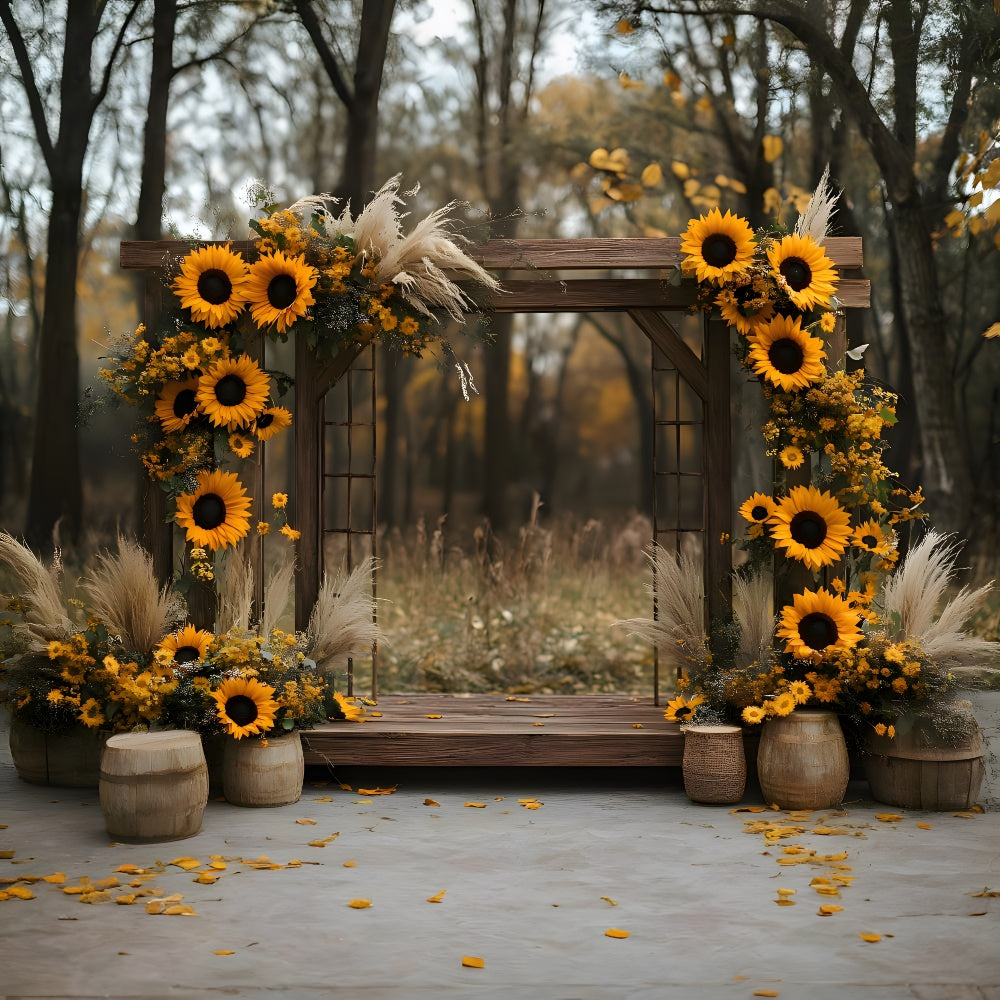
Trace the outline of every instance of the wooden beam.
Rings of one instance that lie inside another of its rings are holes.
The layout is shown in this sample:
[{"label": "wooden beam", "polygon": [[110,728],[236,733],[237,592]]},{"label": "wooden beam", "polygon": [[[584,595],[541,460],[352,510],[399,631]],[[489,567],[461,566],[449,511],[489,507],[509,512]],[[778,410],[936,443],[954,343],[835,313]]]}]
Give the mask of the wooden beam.
[{"label": "wooden beam", "polygon": [[655,309],[632,308],[627,312],[652,342],[677,368],[681,376],[704,402],[709,396],[709,382],[706,368],[700,359],[681,337],[674,327]]},{"label": "wooden beam", "polygon": [[[597,239],[584,238],[550,239],[492,240],[466,247],[467,253],[485,268],[493,270],[544,270],[673,269],[681,265],[680,237]],[[161,240],[157,241],[125,241],[121,243],[120,266],[125,269],[155,268],[186,254],[190,248],[208,243],[230,243],[233,249],[246,253],[254,252],[254,240]],[[861,237],[830,237],[823,243],[827,253],[840,270],[858,269],[864,265]]]}]

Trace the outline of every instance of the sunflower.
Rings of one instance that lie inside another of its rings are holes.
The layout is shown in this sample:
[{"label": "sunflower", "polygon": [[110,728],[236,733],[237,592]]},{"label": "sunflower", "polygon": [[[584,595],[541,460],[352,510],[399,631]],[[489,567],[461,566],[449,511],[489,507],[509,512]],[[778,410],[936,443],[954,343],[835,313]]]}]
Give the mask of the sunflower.
[{"label": "sunflower", "polygon": [[240,458],[246,459],[253,453],[254,447],[254,441],[248,434],[238,431],[233,431],[228,438],[228,444],[231,450]]},{"label": "sunflower", "polygon": [[210,692],[217,705],[217,717],[227,734],[239,739],[245,736],[264,733],[274,726],[274,716],[279,707],[273,696],[276,689],[253,678],[232,677],[224,680],[217,689]]},{"label": "sunflower", "polygon": [[167,636],[158,644],[157,649],[169,651],[172,655],[172,661],[181,664],[203,660],[208,652],[209,645],[213,638],[213,633],[199,629],[189,624],[183,628]]},{"label": "sunflower", "polygon": [[668,702],[664,717],[667,721],[686,722],[691,721],[698,706],[705,701],[704,695],[697,695],[689,700],[682,695],[678,697]]},{"label": "sunflower", "polygon": [[768,257],[774,273],[782,276],[787,284],[789,297],[796,307],[807,310],[815,306],[828,306],[837,284],[837,276],[832,261],[826,255],[823,249],[812,237],[789,234],[768,249]]},{"label": "sunflower", "polygon": [[79,721],[89,728],[96,728],[105,722],[105,716],[102,714],[100,705],[96,699],[91,697],[80,706],[80,710],[78,716]]},{"label": "sunflower", "polygon": [[796,706],[796,700],[793,694],[789,691],[785,691],[772,699],[768,704],[768,710],[771,715],[778,717],[783,717],[791,714],[794,710]]},{"label": "sunflower", "polygon": [[154,407],[155,414],[165,432],[175,432],[184,430],[199,413],[196,393],[199,383],[197,376],[185,380],[167,383],[155,402]]},{"label": "sunflower", "polygon": [[794,595],[792,604],[784,606],[776,636],[786,641],[785,652],[797,659],[819,662],[827,652],[849,649],[858,643],[862,637],[858,624],[858,616],[843,599],[820,587],[815,592],[805,589],[803,593]]},{"label": "sunflower", "polygon": [[772,497],[755,491],[741,506],[738,511],[741,516],[750,523],[763,524],[769,519],[776,509],[776,504]]},{"label": "sunflower", "polygon": [[253,430],[259,440],[265,442],[269,440],[292,423],[292,413],[284,407],[278,406],[272,406],[264,410],[258,416],[253,426]]},{"label": "sunflower", "polygon": [[363,707],[359,705],[354,697],[345,696],[340,692],[332,692],[332,702],[328,703],[327,708],[328,718],[332,721],[362,721],[365,711]]},{"label": "sunflower", "polygon": [[806,703],[812,695],[812,691],[808,684],[804,681],[792,681],[789,685],[788,689],[795,701],[797,705]]},{"label": "sunflower", "polygon": [[801,467],[805,461],[805,457],[801,449],[793,445],[788,445],[782,449],[778,456],[783,466],[787,469],[795,470]]},{"label": "sunflower", "polygon": [[272,254],[264,254],[251,266],[245,292],[252,316],[259,329],[276,323],[277,333],[283,333],[300,318],[305,315],[307,308],[315,302],[311,290],[316,284],[319,275],[316,269],[305,263],[304,256],[288,257],[281,251],[276,251]]},{"label": "sunflower", "polygon": [[191,251],[180,265],[180,274],[170,286],[183,306],[191,310],[192,319],[212,329],[223,327],[234,320],[241,310],[244,302],[244,288],[247,278],[247,265],[241,255],[228,247],[214,245]]},{"label": "sunflower", "polygon": [[753,725],[763,722],[767,717],[767,713],[765,709],[761,707],[752,705],[745,707],[742,711],[742,720],[748,724]]},{"label": "sunflower", "polygon": [[740,286],[722,291],[717,297],[716,304],[719,308],[722,319],[744,336],[752,335],[758,326],[770,320],[774,313],[774,304],[757,290],[751,281]]},{"label": "sunflower", "polygon": [[807,387],[825,377],[823,341],[810,335],[802,329],[800,320],[777,315],[765,324],[758,326],[749,341],[751,346],[749,359],[754,371],[784,391],[793,391]]},{"label": "sunflower", "polygon": [[787,556],[801,562],[813,571],[834,564],[845,550],[850,534],[849,515],[829,492],[819,490],[813,486],[800,486],[790,489],[788,496],[778,501],[774,513],[769,520],[775,547],[784,549]]},{"label": "sunflower", "polygon": [[252,501],[236,474],[217,470],[199,472],[195,492],[178,496],[176,504],[176,522],[186,530],[186,539],[194,544],[215,550],[236,543],[249,532],[249,511]]},{"label": "sunflower", "polygon": [[253,359],[245,354],[237,359],[222,359],[216,362],[199,378],[196,399],[202,411],[214,426],[236,430],[254,421],[266,407],[270,389],[270,378]]},{"label": "sunflower", "polygon": [[685,257],[681,266],[686,270],[695,270],[698,281],[720,281],[746,272],[752,263],[755,245],[753,232],[747,221],[727,210],[724,216],[717,209],[713,209],[705,216],[690,220],[686,231],[682,236],[681,250]]},{"label": "sunflower", "polygon": [[872,553],[884,554],[888,552],[891,547],[890,542],[878,521],[870,519],[860,524],[852,533],[850,541],[857,547]]}]

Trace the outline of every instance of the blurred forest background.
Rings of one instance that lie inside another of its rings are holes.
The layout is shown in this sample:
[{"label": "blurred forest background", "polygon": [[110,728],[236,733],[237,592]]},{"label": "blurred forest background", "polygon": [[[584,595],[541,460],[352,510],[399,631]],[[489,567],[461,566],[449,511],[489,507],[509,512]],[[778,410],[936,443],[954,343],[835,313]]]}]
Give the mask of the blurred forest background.
[{"label": "blurred forest background", "polygon": [[[827,163],[842,197],[833,233],[862,236],[873,305],[851,332],[870,373],[902,394],[890,463],[908,484],[923,483],[934,524],[968,538],[967,561],[980,578],[996,574],[1000,544],[1000,346],[985,335],[1000,318],[1000,15],[993,0],[681,0],[665,5],[569,0],[0,0],[0,525],[47,552],[57,537],[67,559],[137,525],[141,482],[129,445],[128,414],[98,406],[80,424],[103,352],[140,320],[141,287],[117,266],[120,240],[182,236],[247,238],[247,186],[263,179],[284,205],[313,192],[331,192],[358,207],[389,177],[399,172],[415,219],[455,198],[468,238],[675,235],[713,206],[743,214],[757,227],[776,219],[791,224]],[[456,377],[434,359],[378,358],[378,513],[392,643],[383,672],[392,684],[443,689],[625,689],[647,683],[650,656],[605,625],[648,610],[642,547],[650,540],[650,343],[620,315],[496,315],[489,320],[491,343],[456,341],[481,393],[465,401]],[[481,558],[486,523],[508,553],[505,560]]]}]

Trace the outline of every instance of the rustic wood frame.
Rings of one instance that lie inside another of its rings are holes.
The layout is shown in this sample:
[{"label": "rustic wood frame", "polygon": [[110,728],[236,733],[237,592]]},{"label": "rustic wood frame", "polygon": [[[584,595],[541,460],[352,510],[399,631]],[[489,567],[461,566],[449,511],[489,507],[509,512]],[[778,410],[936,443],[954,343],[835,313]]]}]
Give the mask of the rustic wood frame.
[{"label": "rustic wood frame", "polygon": [[[706,320],[704,357],[699,358],[660,314],[664,310],[688,309],[696,303],[697,289],[692,281],[673,282],[681,263],[680,237],[661,238],[493,240],[467,248],[470,255],[489,271],[528,273],[526,277],[505,277],[501,291],[482,304],[482,309],[508,313],[543,312],[626,312],[675,365],[705,405],[704,469],[706,486],[728,480],[731,455],[729,408],[730,330],[716,316]],[[296,419],[294,425],[295,523],[301,535],[295,597],[296,628],[304,628],[318,592],[322,573],[322,520],[320,468],[324,395],[346,372],[369,341],[362,339],[333,358],[319,363],[302,340],[295,344]],[[147,271],[145,321],[151,327],[161,317],[164,285],[159,271],[167,264],[176,264],[197,241],[122,241],[119,265],[124,269]],[[837,296],[847,310],[869,307],[869,281],[849,274],[863,266],[861,237],[830,237],[823,246],[841,273]],[[166,581],[172,572],[173,545],[171,527],[165,523],[165,497],[156,487],[148,489],[144,500],[144,537],[158,576]],[[728,610],[730,599],[731,546],[706,544],[706,586],[708,619]],[[706,489],[705,529],[708,540],[732,534],[731,497],[726,489]],[[259,466],[248,485],[253,495],[258,495],[263,475]],[[253,241],[232,241],[233,248],[253,257]],[[596,272],[602,276],[562,277],[562,272]],[[250,557],[260,563],[260,545],[255,543]],[[634,277],[635,272],[657,272],[652,276]]]}]

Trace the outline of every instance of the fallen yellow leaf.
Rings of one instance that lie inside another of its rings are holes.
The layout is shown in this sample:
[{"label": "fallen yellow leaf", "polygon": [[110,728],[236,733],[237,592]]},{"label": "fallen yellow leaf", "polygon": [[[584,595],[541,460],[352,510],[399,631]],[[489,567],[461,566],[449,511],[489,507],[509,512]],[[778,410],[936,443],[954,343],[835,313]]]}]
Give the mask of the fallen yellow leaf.
[{"label": "fallen yellow leaf", "polygon": [[604,932],[607,937],[618,939],[623,939],[629,937],[629,932],[619,928],[610,928]]},{"label": "fallen yellow leaf", "polygon": [[197,916],[196,912],[190,905],[174,904],[161,911],[163,915]]},{"label": "fallen yellow leaf", "polygon": [[316,840],[309,842],[308,846],[323,848],[339,837],[339,831],[321,840]]},{"label": "fallen yellow leaf", "polygon": [[80,896],[79,902],[86,904],[98,904],[111,901],[113,897],[108,890],[98,890],[85,893]]},{"label": "fallen yellow leaf", "polygon": [[347,905],[351,908],[360,909],[369,908],[373,905],[371,900],[360,898],[349,901]]},{"label": "fallen yellow leaf", "polygon": [[213,884],[218,880],[218,876],[213,875],[207,872],[200,872],[197,877],[192,880],[193,882],[201,884]]},{"label": "fallen yellow leaf", "polygon": [[619,904],[615,900],[607,896],[603,896],[599,898],[604,901],[613,906],[617,906]]},{"label": "fallen yellow leaf", "polygon": [[15,858],[15,850],[0,850],[0,859],[7,860]]},{"label": "fallen yellow leaf", "polygon": [[426,901],[430,903],[440,903],[442,902],[447,890],[443,890],[430,897],[428,897]]},{"label": "fallen yellow leaf", "polygon": [[322,797],[318,798],[312,801],[325,803],[334,801],[332,797]]},{"label": "fallen yellow leaf", "polygon": [[425,717],[428,719],[441,719],[443,716],[440,714],[427,714]]},{"label": "fallen yellow leaf", "polygon": [[752,996],[767,997],[777,997],[780,995],[778,991],[762,989],[760,990],[755,990]]},{"label": "fallen yellow leaf", "polygon": [[474,802],[469,802],[464,803],[465,807],[478,808],[485,808],[486,803]]},{"label": "fallen yellow leaf", "polygon": [[823,916],[829,916],[835,913],[843,911],[843,907],[835,904],[822,904],[818,910],[818,915]]},{"label": "fallen yellow leaf", "polygon": [[774,900],[775,904],[781,906],[792,906],[796,905],[796,901],[784,897],[780,897]]},{"label": "fallen yellow leaf", "polygon": [[169,865],[176,866],[186,870],[190,870],[199,867],[201,863],[196,859],[192,857],[181,857],[169,862]]},{"label": "fallen yellow leaf", "polygon": [[482,969],[485,965],[484,958],[473,956],[462,956],[461,963],[463,967]]},{"label": "fallen yellow leaf", "polygon": [[428,806],[439,807],[440,803],[435,800],[431,798],[425,798],[422,805]]},{"label": "fallen yellow leaf", "polygon": [[643,728],[643,724],[639,723],[633,723],[631,728],[637,728],[635,729]]},{"label": "fallen yellow leaf", "polygon": [[128,894],[120,895],[115,898],[115,903],[119,905],[130,905],[135,903],[138,894]]},{"label": "fallen yellow leaf", "polygon": [[348,860],[343,862],[342,866],[346,868],[351,868],[356,867],[356,862],[352,860]]},{"label": "fallen yellow leaf", "polygon": [[928,823],[923,822],[919,822],[915,824],[917,828],[925,830],[932,830],[932,825]]},{"label": "fallen yellow leaf", "polygon": [[875,933],[860,933],[859,936],[864,941],[872,943],[880,941],[883,937],[879,934]]},{"label": "fallen yellow leaf", "polygon": [[214,955],[222,956],[226,956],[235,954],[235,951],[221,949],[213,951]]},{"label": "fallen yellow leaf", "polygon": [[780,887],[776,890],[778,895],[785,896],[790,896],[796,894],[796,890],[792,888],[786,888]]},{"label": "fallen yellow leaf", "polygon": [[297,825],[316,825],[317,821],[313,819],[307,818],[300,818],[295,821]]},{"label": "fallen yellow leaf", "polygon": [[1000,891],[994,890],[990,890],[987,886],[982,892],[969,894],[975,898],[1000,898]]},{"label": "fallen yellow leaf", "polygon": [[19,886],[11,886],[5,891],[7,896],[10,898],[16,898],[24,900],[27,900],[36,898],[35,894],[29,889]]},{"label": "fallen yellow leaf", "polygon": [[373,788],[359,788],[357,791],[359,795],[370,796],[376,796],[393,794],[397,790],[398,786],[392,786],[383,788],[379,787]]},{"label": "fallen yellow leaf", "polygon": [[904,817],[900,814],[888,813],[880,813],[875,815],[875,819],[881,822],[896,822],[901,821]]},{"label": "fallen yellow leaf", "polygon": [[66,877],[65,873],[57,872],[43,877],[43,881],[52,884],[61,884],[65,882]]},{"label": "fallen yellow leaf", "polygon": [[523,808],[531,810],[536,810],[542,807],[544,803],[538,802],[523,803]]}]

